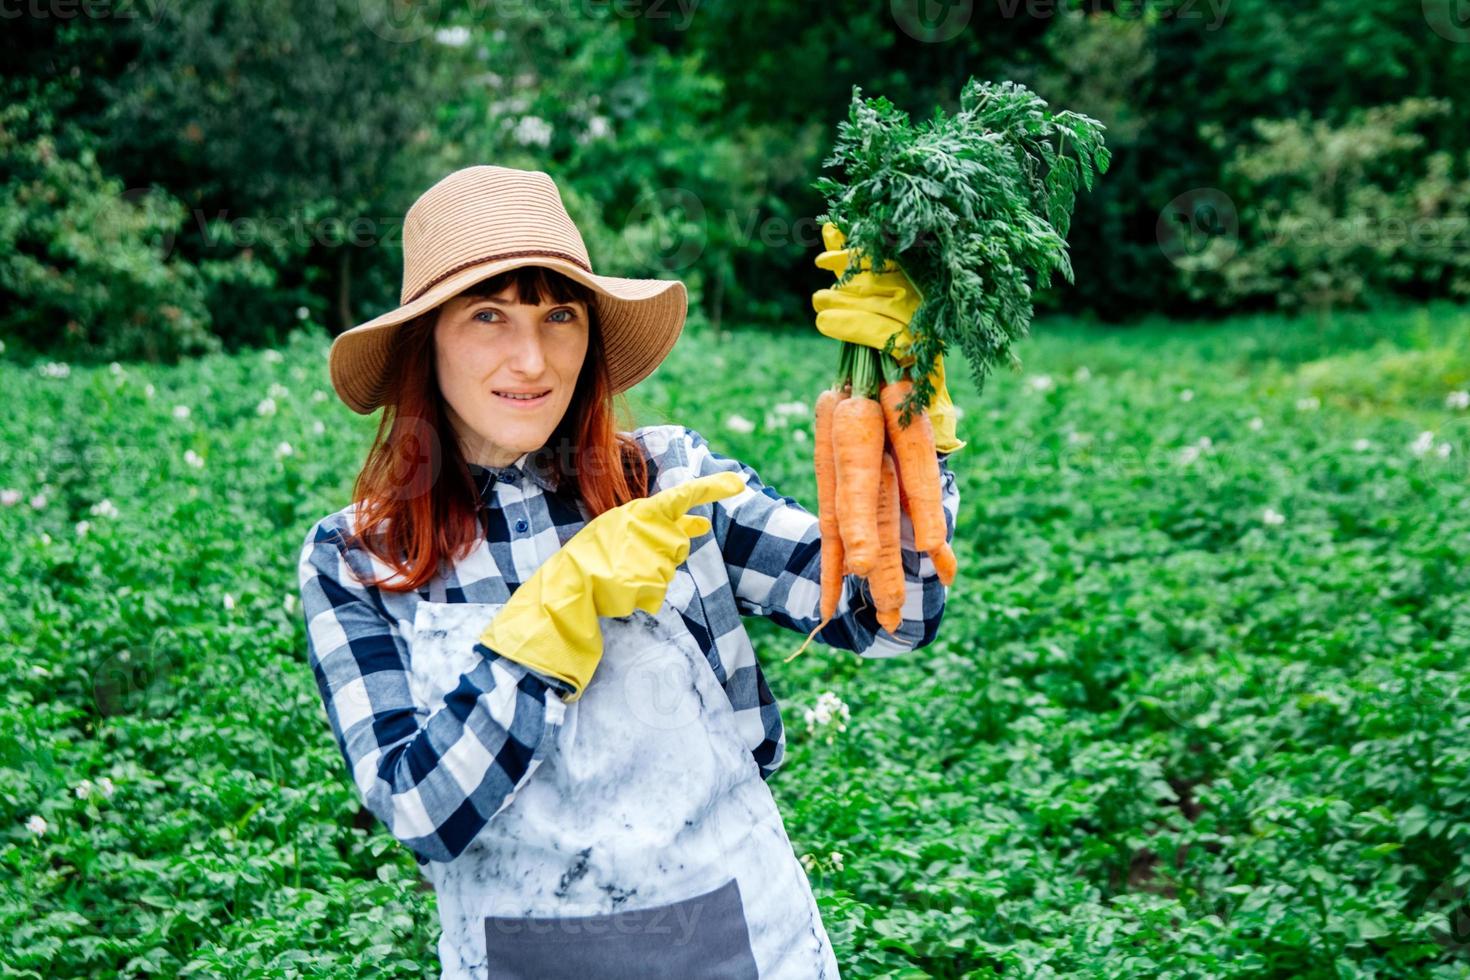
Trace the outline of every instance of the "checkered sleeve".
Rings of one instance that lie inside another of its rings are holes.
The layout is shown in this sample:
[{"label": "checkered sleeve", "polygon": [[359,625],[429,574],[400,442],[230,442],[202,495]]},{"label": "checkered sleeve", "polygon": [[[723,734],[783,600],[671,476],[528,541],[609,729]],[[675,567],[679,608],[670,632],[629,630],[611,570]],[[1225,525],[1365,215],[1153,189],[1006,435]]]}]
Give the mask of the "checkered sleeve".
[{"label": "checkered sleeve", "polygon": [[[764,484],[757,472],[748,465],[716,451],[700,433],[685,428],[685,445],[693,477],[731,470],[743,476],[749,489],[714,503],[713,532],[721,548],[741,614],[759,614],[802,634],[809,634],[820,621],[821,548],[819,518],[791,498]],[[889,657],[926,646],[934,640],[943,616],[948,590],[939,578],[929,555],[915,548],[913,527],[906,511],[901,515],[901,544],[907,589],[898,630],[892,635],[880,627],[866,578],[852,574],[845,575],[841,599],[833,619],[816,637],[823,642],[871,658]],[[953,541],[959,498],[955,475],[949,469],[946,453],[938,455],[947,539]]]},{"label": "checkered sleeve", "polygon": [[536,675],[476,644],[484,659],[466,673],[433,713],[417,705],[410,692],[409,649],[395,620],[388,616],[375,589],[364,586],[345,560],[340,532],[322,521],[307,534],[299,562],[299,584],[306,627],[309,661],[336,741],[364,805],[413,853],[419,864],[454,860],[536,771],[565,716],[566,704]]}]

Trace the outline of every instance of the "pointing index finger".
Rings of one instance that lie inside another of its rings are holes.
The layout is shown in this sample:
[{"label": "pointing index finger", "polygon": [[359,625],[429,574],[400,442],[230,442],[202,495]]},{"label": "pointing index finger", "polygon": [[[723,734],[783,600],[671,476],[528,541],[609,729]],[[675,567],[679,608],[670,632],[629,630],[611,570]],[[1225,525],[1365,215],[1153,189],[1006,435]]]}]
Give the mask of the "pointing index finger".
[{"label": "pointing index finger", "polygon": [[664,514],[671,519],[682,514],[695,505],[710,502],[737,494],[747,488],[746,482],[739,474],[732,472],[723,472],[693,479],[679,485],[660,492],[656,496]]}]

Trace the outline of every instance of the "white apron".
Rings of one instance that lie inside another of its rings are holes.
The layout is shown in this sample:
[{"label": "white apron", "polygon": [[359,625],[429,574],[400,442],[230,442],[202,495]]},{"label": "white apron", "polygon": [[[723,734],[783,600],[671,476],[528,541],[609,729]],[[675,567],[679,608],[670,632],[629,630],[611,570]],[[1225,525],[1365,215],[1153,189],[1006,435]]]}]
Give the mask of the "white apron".
[{"label": "white apron", "polygon": [[[794,853],[777,806],[735,724],[729,699],[673,604],[688,600],[695,583],[687,568],[679,566],[658,614],[601,620],[605,652],[581,700],[565,706],[563,727],[536,749],[542,765],[456,860],[421,866],[436,892],[442,932],[438,945],[443,980],[557,980],[697,980],[839,980],[838,967],[806,875]],[[478,658],[472,646],[503,604],[420,602],[415,613],[411,682],[416,702],[433,711]]]}]

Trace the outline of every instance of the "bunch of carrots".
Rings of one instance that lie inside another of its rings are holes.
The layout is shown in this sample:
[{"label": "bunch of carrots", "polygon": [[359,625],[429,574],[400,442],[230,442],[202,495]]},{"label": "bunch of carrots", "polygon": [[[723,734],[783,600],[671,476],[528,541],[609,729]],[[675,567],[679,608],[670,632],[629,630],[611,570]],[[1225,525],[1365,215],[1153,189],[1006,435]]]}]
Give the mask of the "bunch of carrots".
[{"label": "bunch of carrots", "polygon": [[885,382],[878,350],[844,342],[839,383],[821,393],[815,405],[815,465],[821,538],[821,621],[788,661],[798,655],[836,613],[847,573],[867,577],[879,624],[891,634],[899,628],[906,587],[901,541],[901,512],[909,514],[916,548],[928,553],[942,582],[948,587],[956,576],[957,561],[947,539],[946,515],[942,507],[939,466],[932,424],[926,413],[910,411],[906,420],[901,407],[914,385],[907,375]]}]

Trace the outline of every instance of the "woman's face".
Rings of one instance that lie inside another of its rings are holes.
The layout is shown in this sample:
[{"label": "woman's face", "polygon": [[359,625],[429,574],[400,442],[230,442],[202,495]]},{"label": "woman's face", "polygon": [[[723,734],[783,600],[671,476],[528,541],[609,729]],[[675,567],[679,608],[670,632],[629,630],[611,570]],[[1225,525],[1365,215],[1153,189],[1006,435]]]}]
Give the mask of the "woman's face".
[{"label": "woman's face", "polygon": [[[488,466],[505,466],[545,445],[568,408],[589,346],[588,304],[580,301],[556,302],[543,294],[541,306],[521,304],[513,283],[490,298],[455,297],[441,305],[433,333],[437,374],[449,417],[469,461]],[[535,395],[533,400],[515,399],[515,395]]]}]

